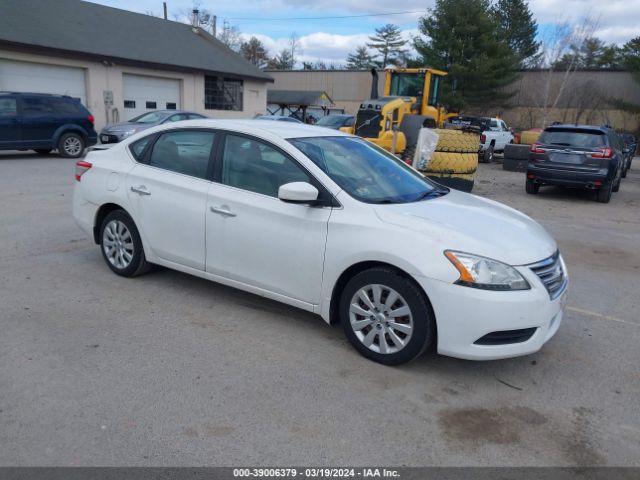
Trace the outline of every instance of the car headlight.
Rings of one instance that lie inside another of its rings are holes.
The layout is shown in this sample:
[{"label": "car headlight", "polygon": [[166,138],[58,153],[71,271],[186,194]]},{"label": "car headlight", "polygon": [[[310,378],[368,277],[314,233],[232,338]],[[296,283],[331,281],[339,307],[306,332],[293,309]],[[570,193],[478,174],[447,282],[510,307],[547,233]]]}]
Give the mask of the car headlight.
[{"label": "car headlight", "polygon": [[509,265],[488,258],[461,252],[447,250],[443,253],[451,262],[460,273],[460,277],[455,283],[457,284],[480,289],[504,291],[517,290],[526,290],[531,288],[529,284],[525,279],[516,269]]},{"label": "car headlight", "polygon": [[121,134],[122,138],[125,138],[136,133],[136,129],[132,129],[121,132]]}]

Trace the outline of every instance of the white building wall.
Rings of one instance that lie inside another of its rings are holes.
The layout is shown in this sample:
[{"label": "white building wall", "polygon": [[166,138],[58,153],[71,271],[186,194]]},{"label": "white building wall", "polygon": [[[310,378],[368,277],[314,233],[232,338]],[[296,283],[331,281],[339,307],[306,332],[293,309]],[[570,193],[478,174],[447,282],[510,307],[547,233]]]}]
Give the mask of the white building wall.
[{"label": "white building wall", "polygon": [[[0,49],[0,60],[4,59],[55,65],[76,67],[83,68],[85,72],[86,88],[86,106],[95,117],[96,131],[102,129],[106,124],[118,119],[124,119],[123,74],[127,73],[141,75],[176,79],[180,81],[181,88],[180,95],[180,105],[182,109],[194,111],[213,118],[251,118],[257,114],[264,114],[266,110],[266,98],[267,82],[244,80],[243,101],[243,111],[205,110],[204,105],[204,74],[176,72],[133,67],[122,65],[33,54]],[[103,95],[104,90],[113,92],[113,107],[107,109],[104,104]]]}]

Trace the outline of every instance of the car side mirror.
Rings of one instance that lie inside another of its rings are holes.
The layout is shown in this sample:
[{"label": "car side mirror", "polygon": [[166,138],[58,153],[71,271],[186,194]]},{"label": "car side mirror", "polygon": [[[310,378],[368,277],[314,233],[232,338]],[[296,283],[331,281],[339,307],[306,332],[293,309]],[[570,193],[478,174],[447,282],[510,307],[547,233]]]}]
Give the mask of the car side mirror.
[{"label": "car side mirror", "polygon": [[292,182],[280,186],[278,192],[278,198],[284,202],[302,204],[311,204],[317,201],[319,193],[318,189],[306,182]]},{"label": "car side mirror", "polygon": [[631,149],[629,148],[623,148],[622,151],[625,155],[626,154],[630,153]]}]

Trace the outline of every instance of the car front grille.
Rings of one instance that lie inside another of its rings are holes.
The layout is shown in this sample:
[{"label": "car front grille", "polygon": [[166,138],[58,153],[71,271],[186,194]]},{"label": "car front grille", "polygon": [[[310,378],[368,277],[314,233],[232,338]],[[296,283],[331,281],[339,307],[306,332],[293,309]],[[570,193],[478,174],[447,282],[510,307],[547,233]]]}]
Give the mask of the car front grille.
[{"label": "car front grille", "polygon": [[561,261],[559,251],[557,251],[554,255],[546,259],[528,266],[540,279],[547,290],[552,300],[558,297],[565,289],[567,284],[568,278],[563,266],[563,262]]},{"label": "car front grille", "polygon": [[359,136],[366,138],[377,138],[380,131],[381,112],[378,110],[369,110],[361,109],[357,114],[354,126],[354,133]]}]

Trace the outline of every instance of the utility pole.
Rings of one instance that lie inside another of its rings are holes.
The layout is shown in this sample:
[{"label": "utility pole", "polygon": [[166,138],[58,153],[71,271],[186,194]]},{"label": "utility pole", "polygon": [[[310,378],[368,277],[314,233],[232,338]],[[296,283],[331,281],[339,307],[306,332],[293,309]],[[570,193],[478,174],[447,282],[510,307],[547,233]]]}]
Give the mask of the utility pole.
[{"label": "utility pole", "polygon": [[213,36],[217,38],[217,15],[213,15],[212,22],[212,32]]}]

